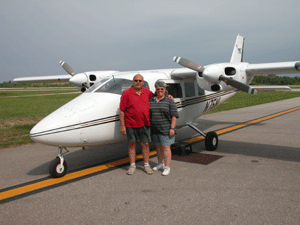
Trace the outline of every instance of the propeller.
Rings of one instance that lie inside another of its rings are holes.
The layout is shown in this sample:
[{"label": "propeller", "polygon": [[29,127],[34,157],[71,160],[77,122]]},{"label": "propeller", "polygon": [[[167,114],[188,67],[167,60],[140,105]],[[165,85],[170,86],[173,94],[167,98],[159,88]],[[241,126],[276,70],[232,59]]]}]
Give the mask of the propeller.
[{"label": "propeller", "polygon": [[217,74],[205,74],[205,68],[200,65],[189,60],[181,57],[176,57],[176,55],[173,59],[173,61],[174,61],[180,65],[193,70],[199,72],[199,75],[209,82],[211,83],[212,81],[217,79],[225,82],[226,84],[231,86],[241,91],[246,92],[250,94],[254,94],[254,96],[257,92],[256,90],[248,85],[223,75],[219,75],[218,79],[216,75]]},{"label": "propeller", "polygon": [[204,69],[202,66],[187,59],[180,57],[176,57],[176,55],[173,59],[173,61],[174,61],[180,65],[188,68],[198,72],[203,73]]},{"label": "propeller", "polygon": [[241,82],[234,80],[231,78],[225,77],[224,75],[220,75],[219,77],[219,81],[220,80],[224,81],[227,85],[230,85],[235,88],[241,91],[256,95],[257,91],[257,90],[250,86]]},{"label": "propeller", "polygon": [[69,82],[80,88],[81,92],[85,92],[85,90],[89,88],[88,84],[87,83],[87,78],[85,74],[83,73],[76,74],[75,70],[65,62],[61,60],[60,62],[59,62],[62,67],[66,72],[72,76],[69,80]]},{"label": "propeller", "polygon": [[75,70],[66,63],[65,62],[61,60],[60,63],[60,64],[66,72],[70,74],[72,76],[74,76],[76,74]]}]

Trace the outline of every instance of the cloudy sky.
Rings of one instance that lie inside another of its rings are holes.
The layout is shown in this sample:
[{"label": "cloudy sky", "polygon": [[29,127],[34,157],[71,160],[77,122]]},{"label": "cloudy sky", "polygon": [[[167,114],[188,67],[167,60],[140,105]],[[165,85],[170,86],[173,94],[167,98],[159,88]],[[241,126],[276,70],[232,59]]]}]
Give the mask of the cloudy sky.
[{"label": "cloudy sky", "polygon": [[43,1],[33,0],[20,1],[14,0],[0,0],[0,28],[1,32],[0,59],[0,82],[8,81],[18,77],[67,74],[59,65],[59,60],[64,60],[78,72],[98,70],[116,70],[123,71],[147,69],[172,68],[181,67],[172,61],[173,56],[182,56],[203,65],[229,61],[237,34],[241,34],[245,39],[244,61],[251,63],[256,63],[300,60],[300,31],[299,27],[300,15],[300,0],[216,0],[212,1],[196,0],[153,0],[149,1],[135,0],[47,0]]}]

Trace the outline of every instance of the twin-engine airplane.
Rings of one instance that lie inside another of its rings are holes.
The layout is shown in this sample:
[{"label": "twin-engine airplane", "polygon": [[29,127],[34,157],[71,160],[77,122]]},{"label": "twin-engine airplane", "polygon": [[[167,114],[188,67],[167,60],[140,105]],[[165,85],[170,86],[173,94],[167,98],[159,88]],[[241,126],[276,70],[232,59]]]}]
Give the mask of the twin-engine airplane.
[{"label": "twin-engine airplane", "polygon": [[67,79],[84,93],[61,107],[46,117],[33,127],[29,136],[36,142],[59,147],[58,156],[50,163],[49,170],[52,177],[63,177],[67,171],[67,164],[62,154],[62,150],[67,147],[79,146],[84,149],[85,147],[125,141],[126,137],[120,133],[119,112],[120,97],[123,91],[131,87],[133,77],[137,74],[141,74],[144,78],[146,87],[155,92],[154,84],[158,78],[167,82],[168,93],[173,96],[178,108],[179,116],[177,123],[177,128],[189,126],[205,137],[205,145],[207,150],[215,150],[218,145],[218,138],[215,132],[204,133],[192,124],[194,120],[203,114],[231,97],[239,91],[256,94],[256,90],[249,86],[255,75],[293,74],[300,73],[300,62],[281,62],[275,63],[253,64],[242,62],[244,38],[238,34],[234,47],[230,62],[201,66],[189,60],[179,57],[174,57],[174,61],[185,68],[151,70],[125,72],[111,71],[86,72],[77,74],[69,65],[61,61],[61,66],[71,75],[43,77],[19,78],[14,80],[15,82],[22,81],[54,80]]}]

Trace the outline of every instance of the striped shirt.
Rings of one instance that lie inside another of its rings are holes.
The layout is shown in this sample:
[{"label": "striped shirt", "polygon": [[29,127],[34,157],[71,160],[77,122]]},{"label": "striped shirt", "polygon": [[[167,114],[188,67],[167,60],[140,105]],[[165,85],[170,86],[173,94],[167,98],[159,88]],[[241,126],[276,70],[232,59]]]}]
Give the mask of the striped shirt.
[{"label": "striped shirt", "polygon": [[162,99],[158,102],[156,100],[156,96],[153,96],[153,97],[149,99],[150,105],[150,114],[151,128],[151,132],[154,134],[158,134],[165,135],[165,136],[169,135],[170,125],[171,127],[171,121],[172,117],[176,117],[177,118],[179,117],[176,105],[173,100],[167,97],[166,97]]}]

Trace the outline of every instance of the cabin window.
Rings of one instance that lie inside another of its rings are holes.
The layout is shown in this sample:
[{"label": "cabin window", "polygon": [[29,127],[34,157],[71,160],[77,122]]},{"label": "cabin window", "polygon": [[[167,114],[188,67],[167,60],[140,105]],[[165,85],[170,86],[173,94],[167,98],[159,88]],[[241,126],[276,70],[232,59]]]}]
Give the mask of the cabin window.
[{"label": "cabin window", "polygon": [[182,98],[182,89],[180,84],[178,83],[167,83],[167,88],[166,88],[168,92],[168,94],[172,95],[174,99],[175,98]]},{"label": "cabin window", "polygon": [[184,83],[185,91],[185,96],[187,97],[191,97],[195,96],[195,89],[194,82],[186,82]]}]

